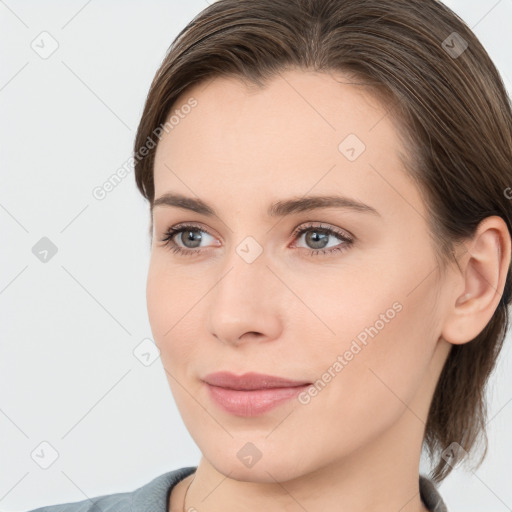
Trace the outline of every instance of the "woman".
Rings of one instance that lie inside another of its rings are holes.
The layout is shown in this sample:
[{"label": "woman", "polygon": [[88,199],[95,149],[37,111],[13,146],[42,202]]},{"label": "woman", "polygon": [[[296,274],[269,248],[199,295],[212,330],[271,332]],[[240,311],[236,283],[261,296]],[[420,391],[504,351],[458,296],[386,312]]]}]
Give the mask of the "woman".
[{"label": "woman", "polygon": [[[41,512],[100,510],[188,511],[255,510],[438,511],[448,510],[436,487],[485,437],[484,389],[502,347],[511,295],[512,169],[512,109],[501,79],[489,56],[470,29],[446,6],[433,0],[218,0],[198,15],[176,38],[152,83],[134,143],[135,181],[150,207],[151,258],[147,286],[148,316],[173,395],[187,428],[203,454],[197,467],[175,469],[130,492],[37,509]],[[429,477],[417,474],[423,446],[434,468]]]}]

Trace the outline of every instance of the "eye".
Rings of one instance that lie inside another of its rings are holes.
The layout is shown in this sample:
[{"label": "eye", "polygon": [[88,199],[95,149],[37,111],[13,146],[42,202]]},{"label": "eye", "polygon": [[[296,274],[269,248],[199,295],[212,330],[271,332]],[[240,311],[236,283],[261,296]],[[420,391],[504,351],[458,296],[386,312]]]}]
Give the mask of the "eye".
[{"label": "eye", "polygon": [[[348,249],[352,245],[354,241],[353,237],[346,232],[330,227],[319,225],[309,224],[309,225],[296,229],[292,235],[294,239],[304,237],[305,242],[313,247],[302,247],[307,249],[311,249],[311,255],[332,254],[338,251],[343,251]],[[174,253],[190,256],[198,255],[208,249],[208,247],[200,247],[201,242],[210,239],[217,240],[209,232],[198,226],[190,224],[182,224],[169,228],[165,233],[165,237],[160,241]],[[329,247],[329,238],[336,238],[342,242]],[[216,241],[213,245],[220,246],[220,243]]]},{"label": "eye", "polygon": [[[332,254],[338,251],[342,251],[346,250],[352,245],[354,241],[353,237],[346,232],[322,225],[318,226],[319,225],[308,224],[310,225],[295,230],[293,236],[300,239],[304,235],[304,242],[311,245],[305,249],[311,249],[310,255],[328,254]],[[340,243],[329,246],[329,238],[336,238],[342,242]]]},{"label": "eye", "polygon": [[[209,237],[215,239],[211,234],[195,225],[187,224],[182,224],[168,229],[165,234],[165,237],[161,240],[173,253],[177,253],[185,255],[196,255],[202,252],[206,248],[201,248],[197,250],[201,242]],[[176,243],[175,238],[183,245]],[[206,237],[201,234],[201,233],[205,233]],[[216,245],[221,245],[217,243]]]}]

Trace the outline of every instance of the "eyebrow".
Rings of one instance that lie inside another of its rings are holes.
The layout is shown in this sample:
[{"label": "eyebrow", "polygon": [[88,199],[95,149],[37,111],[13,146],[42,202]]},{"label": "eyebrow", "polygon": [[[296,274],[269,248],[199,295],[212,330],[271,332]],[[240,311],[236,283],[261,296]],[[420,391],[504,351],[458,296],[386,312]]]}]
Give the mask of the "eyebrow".
[{"label": "eyebrow", "polygon": [[[280,217],[296,213],[309,211],[321,208],[339,208],[351,210],[363,213],[369,213],[380,216],[380,213],[373,207],[354,199],[342,196],[330,196],[309,196],[278,201],[270,206],[267,211],[267,215],[271,217]],[[161,206],[175,207],[192,211],[207,216],[218,216],[214,209],[209,205],[200,199],[173,193],[166,193],[155,200],[151,209]]]}]

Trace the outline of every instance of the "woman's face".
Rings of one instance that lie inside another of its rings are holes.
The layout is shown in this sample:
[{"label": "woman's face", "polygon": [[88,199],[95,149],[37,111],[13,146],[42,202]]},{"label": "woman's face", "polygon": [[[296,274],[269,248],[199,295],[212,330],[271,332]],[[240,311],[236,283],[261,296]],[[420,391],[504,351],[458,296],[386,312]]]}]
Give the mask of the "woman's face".
[{"label": "woman's face", "polygon": [[[191,200],[179,207],[164,202],[154,207],[153,243],[147,285],[148,312],[152,330],[177,406],[190,433],[204,456],[217,470],[236,479],[267,481],[296,477],[355,456],[372,453],[373,458],[393,455],[376,448],[382,438],[393,451],[400,442],[419,455],[428,408],[449,344],[440,339],[447,285],[441,278],[428,233],[425,204],[399,159],[400,144],[390,114],[362,86],[348,85],[334,79],[334,75],[288,71],[262,89],[248,88],[234,78],[221,78],[194,87],[175,103],[173,128],[164,134],[157,148],[154,170],[155,200],[167,194],[181,195]],[[255,372],[313,384],[267,410],[246,403],[228,410],[213,398],[204,377],[220,370],[240,375]],[[216,214],[186,208],[201,200]],[[168,229],[187,226],[184,232],[168,236]],[[321,197],[338,198],[336,203],[322,205]]]}]

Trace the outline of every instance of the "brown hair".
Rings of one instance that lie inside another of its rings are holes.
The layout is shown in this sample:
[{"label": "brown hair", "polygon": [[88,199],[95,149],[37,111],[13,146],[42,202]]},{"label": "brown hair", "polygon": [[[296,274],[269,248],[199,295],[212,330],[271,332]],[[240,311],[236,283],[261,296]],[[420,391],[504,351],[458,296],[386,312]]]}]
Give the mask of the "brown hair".
[{"label": "brown hair", "polygon": [[[430,234],[440,263],[454,262],[454,246],[474,234],[479,223],[489,215],[501,216],[512,233],[512,207],[506,191],[512,186],[512,112],[510,100],[500,76],[490,57],[469,27],[450,9],[437,0],[218,0],[200,13],[180,32],[170,47],[151,85],[135,140],[135,177],[138,188],[152,208],[154,197],[153,167],[156,144],[141,158],[139,151],[161,129],[178,97],[190,86],[219,76],[233,76],[260,87],[283,70],[292,68],[327,73],[339,71],[359,80],[394,108],[393,120],[408,150],[406,168],[422,192],[428,209]],[[436,387],[425,428],[424,441],[435,467],[429,476],[438,483],[454,468],[445,455],[454,441],[469,453],[481,434],[485,440],[485,449],[477,468],[487,453],[485,389],[501,350],[508,324],[508,306],[511,300],[511,271],[509,266],[506,282],[499,305],[488,325],[469,343],[453,345]]]}]

